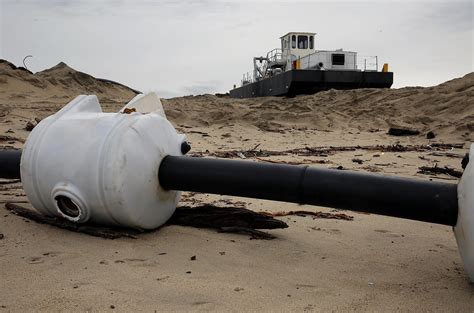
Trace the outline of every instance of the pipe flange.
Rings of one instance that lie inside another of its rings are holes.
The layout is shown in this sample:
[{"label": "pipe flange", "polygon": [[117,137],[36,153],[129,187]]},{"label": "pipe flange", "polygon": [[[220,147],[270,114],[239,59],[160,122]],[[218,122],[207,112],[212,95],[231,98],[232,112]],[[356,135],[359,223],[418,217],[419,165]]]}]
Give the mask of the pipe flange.
[{"label": "pipe flange", "polygon": [[53,189],[51,194],[52,200],[57,211],[59,215],[68,220],[72,222],[81,223],[86,222],[90,217],[90,211],[88,207],[83,199],[79,190],[73,184],[61,182],[56,185]]}]

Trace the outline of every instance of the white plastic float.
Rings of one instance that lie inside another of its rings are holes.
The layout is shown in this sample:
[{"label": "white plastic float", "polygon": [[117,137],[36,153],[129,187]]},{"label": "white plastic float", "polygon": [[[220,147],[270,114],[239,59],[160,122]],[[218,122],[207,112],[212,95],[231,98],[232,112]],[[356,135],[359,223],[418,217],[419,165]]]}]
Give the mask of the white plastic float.
[{"label": "white plastic float", "polygon": [[[73,222],[82,223],[88,221],[99,223],[146,229],[157,228],[167,221],[173,213],[179,199],[180,191],[163,191],[158,181],[157,171],[162,158],[168,155],[182,155],[180,147],[186,136],[177,133],[175,129],[166,118],[160,100],[153,92],[147,95],[138,95],[118,113],[103,113],[96,96],[80,95],[55,114],[40,122],[31,133],[25,144],[21,160],[21,178],[29,201],[41,213],[47,215],[59,215]],[[122,113],[125,108],[137,110],[129,114]]]}]

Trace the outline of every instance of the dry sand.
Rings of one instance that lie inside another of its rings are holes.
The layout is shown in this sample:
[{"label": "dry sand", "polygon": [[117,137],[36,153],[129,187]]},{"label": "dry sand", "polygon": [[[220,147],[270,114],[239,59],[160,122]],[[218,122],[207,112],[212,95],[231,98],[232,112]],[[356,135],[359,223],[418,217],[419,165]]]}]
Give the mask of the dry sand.
[{"label": "dry sand", "polygon": [[[470,312],[474,309],[474,289],[463,270],[451,227],[386,217],[347,212],[354,217],[353,222],[293,216],[281,218],[289,224],[289,229],[269,231],[279,238],[272,240],[250,240],[247,236],[176,226],[167,226],[134,239],[107,240],[31,222],[10,213],[2,207],[0,211],[0,232],[5,236],[0,241],[0,311],[133,311],[174,310],[265,311],[410,311]],[[163,100],[167,116],[179,130],[187,134],[195,154],[212,155],[234,150],[264,149],[277,151],[305,147],[448,143],[464,143],[462,150],[386,152],[360,149],[331,153],[326,156],[304,156],[294,155],[259,157],[259,162],[278,161],[305,163],[315,166],[368,171],[456,183],[457,179],[446,175],[429,176],[417,173],[419,166],[449,166],[461,171],[460,161],[474,137],[474,72],[463,77],[429,88],[415,87],[385,90],[327,91],[315,95],[286,98],[233,99],[208,95]],[[28,133],[24,128],[26,123],[36,117],[42,118],[55,112],[78,94],[97,94],[106,111],[116,111],[136,93],[127,87],[97,79],[74,70],[62,63],[51,69],[33,75],[4,61],[0,65],[0,131],[3,148],[20,148]],[[331,209],[241,198],[186,193],[181,204],[211,203],[224,206],[241,200],[251,210],[273,212],[299,209],[330,212]],[[0,201],[27,201],[20,183],[0,185]],[[419,136],[395,137],[386,135],[388,127],[396,125],[421,130]],[[425,136],[428,131],[434,131],[436,138],[429,140]],[[352,162],[354,158],[362,160],[362,164]]]}]

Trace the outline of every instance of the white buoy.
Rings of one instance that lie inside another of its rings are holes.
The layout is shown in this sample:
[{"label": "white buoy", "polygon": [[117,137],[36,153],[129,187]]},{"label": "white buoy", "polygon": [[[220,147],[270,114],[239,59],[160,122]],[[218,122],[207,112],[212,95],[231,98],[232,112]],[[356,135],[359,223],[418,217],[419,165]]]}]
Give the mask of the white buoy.
[{"label": "white buoy", "polygon": [[36,209],[46,215],[59,215],[73,222],[92,221],[98,223],[145,229],[154,229],[165,223],[174,212],[180,193],[179,191],[166,191],[161,188],[158,179],[157,170],[162,158],[168,155],[182,155],[180,147],[186,136],[179,135],[166,118],[158,97],[153,94],[144,96],[139,94],[127,107],[131,113],[103,113],[96,96],[78,96],[62,109],[37,125],[28,138],[23,151],[21,161],[21,176],[24,188],[29,200]]}]

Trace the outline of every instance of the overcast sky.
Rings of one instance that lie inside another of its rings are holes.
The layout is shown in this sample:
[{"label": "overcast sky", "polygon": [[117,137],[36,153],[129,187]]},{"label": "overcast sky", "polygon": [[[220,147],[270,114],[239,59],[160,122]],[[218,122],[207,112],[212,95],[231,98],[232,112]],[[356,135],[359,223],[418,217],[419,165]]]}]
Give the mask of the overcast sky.
[{"label": "overcast sky", "polygon": [[0,0],[0,56],[20,66],[25,55],[34,55],[26,61],[28,68],[34,72],[51,67],[62,61],[76,69],[98,77],[111,79],[143,91],[158,91],[162,97],[207,93],[226,92],[241,79],[242,73],[252,69],[252,56],[262,55],[280,45],[279,37],[290,31],[316,32],[315,47],[320,50],[343,48],[364,55],[378,55],[380,63],[389,63],[389,69],[394,72],[394,87],[434,85],[473,71],[474,36],[473,29],[473,0],[425,1],[231,1],[112,0]]}]

